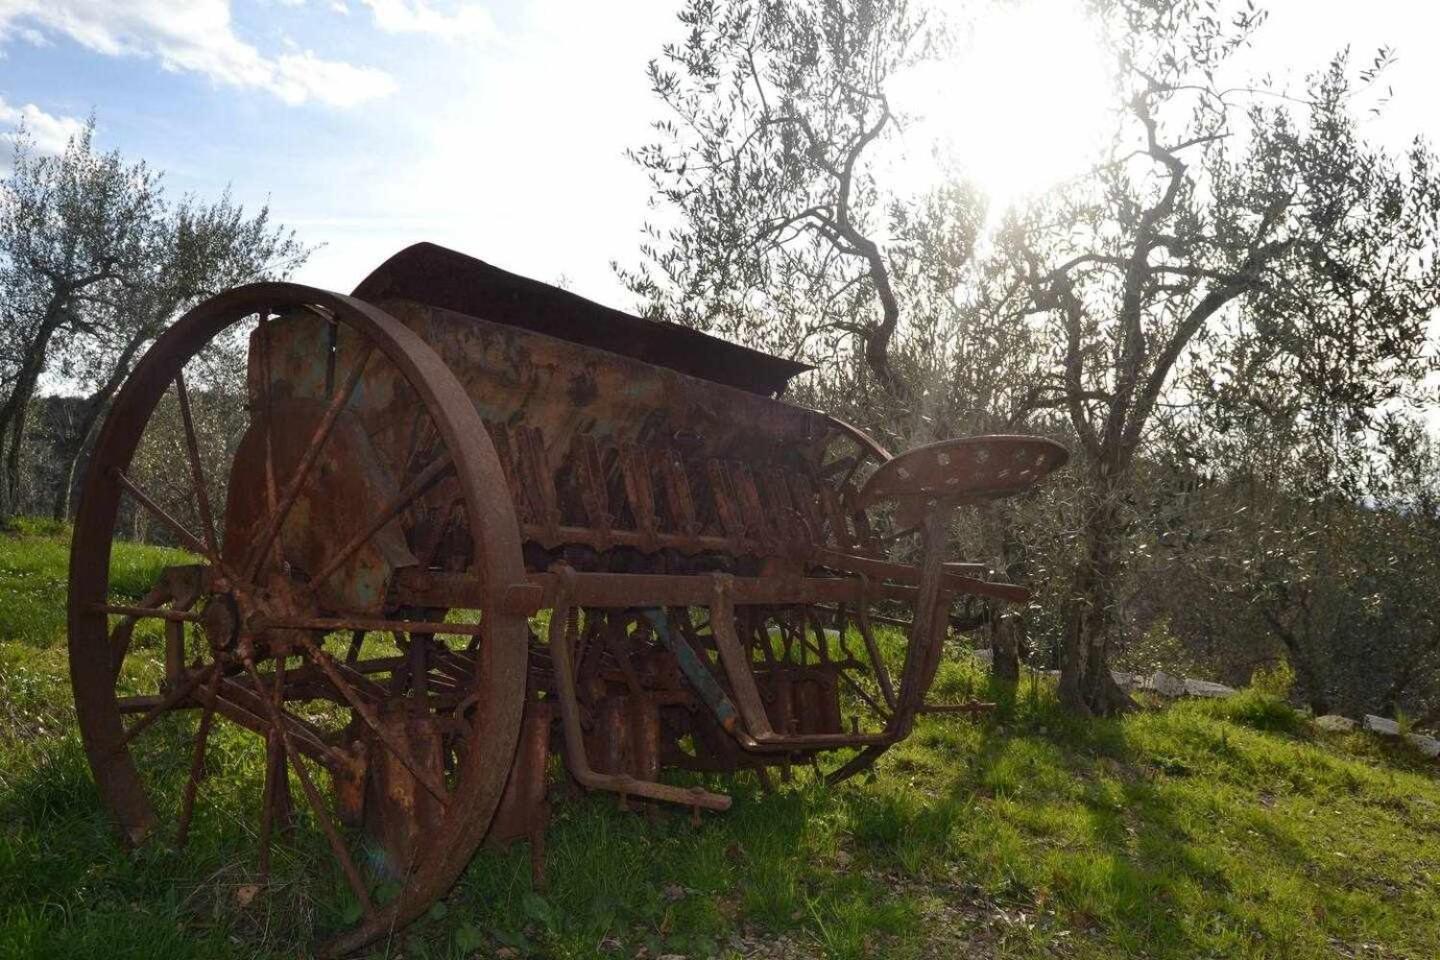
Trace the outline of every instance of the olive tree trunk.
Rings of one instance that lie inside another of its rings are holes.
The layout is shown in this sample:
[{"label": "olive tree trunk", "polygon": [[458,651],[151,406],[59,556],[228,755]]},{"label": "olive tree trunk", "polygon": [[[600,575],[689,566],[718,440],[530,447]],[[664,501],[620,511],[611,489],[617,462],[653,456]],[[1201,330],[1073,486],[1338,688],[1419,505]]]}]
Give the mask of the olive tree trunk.
[{"label": "olive tree trunk", "polygon": [[1059,698],[1064,706],[1081,715],[1106,716],[1132,708],[1134,703],[1115,681],[1110,668],[1110,644],[1113,635],[1116,589],[1124,531],[1118,507],[1118,485],[1110,472],[1101,470],[1086,506],[1083,527],[1084,551],[1077,567],[1067,611],[1061,650],[1062,659]]}]

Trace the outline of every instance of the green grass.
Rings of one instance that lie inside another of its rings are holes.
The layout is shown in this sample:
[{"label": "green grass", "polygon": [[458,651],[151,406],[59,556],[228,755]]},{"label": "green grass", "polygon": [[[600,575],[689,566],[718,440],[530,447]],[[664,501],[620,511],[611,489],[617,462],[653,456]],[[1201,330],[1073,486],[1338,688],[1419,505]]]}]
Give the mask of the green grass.
[{"label": "green grass", "polygon": [[[1112,721],[1078,723],[1059,713],[1044,683],[998,692],[968,666],[951,663],[939,680],[940,698],[977,694],[1001,699],[1001,710],[987,720],[929,719],[880,762],[874,776],[835,790],[820,789],[805,770],[775,795],[763,795],[748,776],[733,784],[735,807],[693,828],[685,812],[628,813],[603,796],[560,801],[549,837],[549,888],[530,889],[526,848],[480,853],[456,889],[423,921],[372,952],[374,956],[436,957],[507,956],[588,957],[749,955],[754,949],[831,957],[1440,957],[1440,788],[1429,765],[1408,749],[1359,734],[1321,735],[1285,704],[1253,691],[1224,702],[1185,702]],[[216,740],[192,843],[182,854],[161,844],[129,852],[117,842],[98,803],[74,728],[64,653],[64,530],[33,528],[0,536],[0,957],[295,957],[354,909],[312,830],[280,850],[272,888],[249,901],[261,758],[253,737],[229,729]],[[162,769],[158,790],[172,804],[185,775],[191,718],[176,718],[142,740]],[[120,588],[138,594],[173,552],[124,546],[117,560]]]}]

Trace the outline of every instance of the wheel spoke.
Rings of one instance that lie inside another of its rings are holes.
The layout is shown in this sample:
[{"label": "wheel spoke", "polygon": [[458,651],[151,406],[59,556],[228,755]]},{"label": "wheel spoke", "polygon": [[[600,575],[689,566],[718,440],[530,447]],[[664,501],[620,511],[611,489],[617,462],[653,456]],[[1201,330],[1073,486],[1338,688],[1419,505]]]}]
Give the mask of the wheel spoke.
[{"label": "wheel spoke", "polygon": [[[387,698],[386,690],[364,672],[351,665],[336,661],[334,665],[342,678],[347,680],[367,702],[376,702]],[[312,663],[306,662],[302,667],[289,669],[287,682],[291,684],[308,684],[314,682],[324,682],[329,687],[328,679],[321,668]],[[373,663],[387,663],[386,658],[375,661],[365,661],[364,665],[368,667]],[[273,674],[261,673],[262,682],[268,682]],[[392,661],[401,661],[404,657],[395,657]],[[308,700],[308,694],[298,698]]]},{"label": "wheel spoke", "polygon": [[[112,630],[110,635],[115,674],[118,676],[132,641],[134,629],[140,619],[150,616],[151,612],[172,613],[167,610],[159,610],[155,605],[171,599],[168,587],[161,585],[151,590],[140,602],[138,607],[132,607],[122,614],[122,619]],[[119,609],[107,607],[97,612],[112,613],[120,613]]]},{"label": "wheel spoke", "polygon": [[359,661],[359,657],[362,650],[364,639],[366,635],[366,631],[362,630],[353,630],[351,634],[351,638],[346,655],[346,664],[353,667]]},{"label": "wheel spoke", "polygon": [[184,431],[188,459],[197,507],[202,526],[202,533],[208,547],[207,556],[218,557],[220,552],[202,467],[189,397],[182,371],[176,375],[175,384]]},{"label": "wheel spoke", "polygon": [[[889,712],[878,703],[858,682],[847,670],[842,668],[835,671],[835,676],[844,681],[855,694],[861,699],[883,720],[888,720]],[[810,649],[819,657],[825,657],[823,641],[818,645],[812,642],[804,632],[800,634],[802,649]]]},{"label": "wheel spoke", "polygon": [[210,551],[207,545],[161,507],[140,488],[119,467],[111,468],[110,476],[139,504],[171,530],[187,549],[204,557],[227,578],[234,580],[234,573],[218,554]]},{"label": "wheel spoke", "polygon": [[[371,345],[366,343],[341,389],[337,391],[316,428],[294,474],[287,483],[278,505],[272,504],[271,514],[261,536],[256,542],[248,559],[247,571],[252,582],[259,574],[265,553],[269,551],[304,486],[321,451],[332,432],[340,414],[358,386],[373,349]],[[273,420],[267,419],[267,444],[272,434]],[[271,462],[271,472],[273,476],[273,459],[267,449],[267,460]]]},{"label": "wheel spoke", "polygon": [[427,652],[431,641],[429,635],[411,633],[408,653],[409,661],[410,687],[409,694],[414,704],[423,704],[427,695],[429,666]]},{"label": "wheel spoke", "polygon": [[266,736],[266,764],[258,842],[259,846],[258,869],[260,884],[268,883],[270,863],[270,846],[276,811],[287,782],[286,753],[283,738],[283,719],[280,707],[285,670],[285,658],[283,654],[277,657],[273,692],[267,695],[251,657],[245,657],[245,667],[254,681],[258,693],[265,701],[272,718],[272,726]]},{"label": "wheel spoke", "polygon": [[[268,516],[274,515],[278,502],[277,484],[274,463],[273,436],[272,371],[271,360],[272,354],[268,310],[261,310],[259,314],[259,325],[261,347],[262,389],[262,402],[265,427],[265,478]],[[253,552],[257,569],[266,551],[262,549]],[[247,574],[250,568],[252,556],[248,554],[241,562]],[[275,559],[278,567],[281,560],[280,547],[275,545]]]},{"label": "wheel spoke", "polygon": [[423,768],[380,722],[372,707],[341,675],[340,671],[328,653],[318,647],[309,637],[302,634],[300,638],[311,658],[321,669],[330,681],[363,719],[387,748],[424,787],[443,805],[447,803],[449,798],[445,785]]},{"label": "wheel spoke", "polygon": [[[180,622],[199,622],[202,617],[198,612],[146,606],[137,606],[110,604],[95,604],[90,607],[93,612],[118,615],[134,619],[156,619]],[[120,624],[115,629],[120,629]]]},{"label": "wheel spoke", "polygon": [[866,451],[857,444],[857,451],[853,460],[838,486],[842,489],[849,485],[854,476],[864,461]]},{"label": "wheel spoke", "polygon": [[409,475],[420,455],[432,448],[435,435],[434,422],[426,416],[423,408],[418,408],[411,426],[412,439],[404,460],[404,466],[401,476]]},{"label": "wheel spoke", "polygon": [[426,492],[452,465],[449,456],[443,456],[433,461],[387,504],[364,531],[347,543],[311,581],[306,589],[307,595],[311,595],[378,532],[408,505]]},{"label": "wheel spoke", "polygon": [[[279,709],[271,699],[262,696],[266,710],[270,715],[273,730],[278,732],[282,750],[299,778],[308,803],[347,879],[367,916],[375,911],[368,890],[346,846],[325,809],[323,801],[298,754],[290,748],[289,738]],[[252,658],[245,657],[244,665],[257,689],[264,690]],[[262,847],[262,857],[268,854]]]},{"label": "wheel spoke", "polygon": [[[263,697],[258,696],[251,688],[226,677],[221,684],[221,695],[217,703],[217,711],[239,725],[258,733],[266,733],[268,711]],[[282,709],[280,714],[292,743],[298,743],[309,756],[331,769],[338,769],[349,761],[334,748],[327,745],[319,732],[294,715]]]},{"label": "wheel spoke", "polygon": [[208,738],[213,721],[221,676],[218,670],[213,672],[205,690],[202,714],[195,738],[189,774],[184,789],[178,819],[176,846],[183,849],[186,845],[199,782],[202,777]]},{"label": "wheel spoke", "polygon": [[189,674],[184,681],[162,696],[159,702],[153,707],[125,732],[117,746],[117,751],[126,747],[141,733],[151,725],[164,713],[172,709],[191,694],[200,683],[207,681],[210,676],[218,671],[218,663],[212,663],[206,667]]},{"label": "wheel spoke", "polygon": [[897,699],[890,675],[871,628],[867,604],[862,601],[858,606],[857,624],[873,671],[884,699],[891,711],[896,709]]},{"label": "wheel spoke", "polygon": [[171,530],[187,548],[210,559],[218,565],[218,557],[212,556],[204,542],[192,533],[153,500],[142,490],[120,468],[116,467],[111,470],[111,477],[131,495],[133,499]]},{"label": "wheel spoke", "polygon": [[[322,799],[298,754],[287,751],[291,763],[300,779],[303,792],[342,869],[349,884],[359,900],[366,917],[373,915],[375,911],[368,889],[333,822],[324,808]],[[282,734],[287,744],[289,737]]]}]

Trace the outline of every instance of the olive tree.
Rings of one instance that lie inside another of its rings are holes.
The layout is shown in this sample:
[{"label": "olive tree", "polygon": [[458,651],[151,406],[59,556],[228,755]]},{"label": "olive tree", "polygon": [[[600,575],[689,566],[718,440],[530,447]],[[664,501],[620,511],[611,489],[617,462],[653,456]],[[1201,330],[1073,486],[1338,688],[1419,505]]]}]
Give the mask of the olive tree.
[{"label": "olive tree", "polygon": [[1009,220],[999,242],[1012,270],[1028,284],[1033,310],[1043,325],[1055,369],[1064,376],[1067,415],[1078,443],[1084,488],[1078,525],[1085,548],[1072,578],[1063,648],[1061,700],[1076,712],[1105,715],[1129,704],[1112,678],[1109,665],[1137,461],[1187,354],[1223,353],[1222,335],[1234,326],[1275,346],[1273,358],[1296,372],[1285,384],[1319,399],[1315,406],[1361,415],[1425,373],[1426,318],[1440,298],[1440,268],[1435,259],[1440,190],[1429,149],[1420,143],[1398,157],[1365,141],[1355,120],[1353,96],[1373,72],[1354,76],[1343,54],[1313,76],[1302,94],[1287,97],[1221,83],[1227,61],[1263,22],[1263,15],[1246,4],[1226,20],[1201,0],[1101,4],[1116,55],[1116,128],[1112,160]]},{"label": "olive tree", "polygon": [[[792,387],[794,399],[833,412],[898,447],[959,435],[990,432],[1053,431],[1045,416],[1060,403],[1064,384],[1044,369],[1023,282],[982,268],[974,255],[985,212],[983,196],[958,178],[919,189],[896,174],[907,117],[891,103],[890,88],[907,69],[954,52],[958,18],[900,0],[691,1],[679,13],[685,36],[649,65],[650,82],[663,108],[654,140],[631,153],[652,182],[656,220],[648,225],[640,266],[617,271],[648,314],[702,328],[819,367]],[[1030,574],[1009,511],[1001,507],[969,526],[969,548],[1021,580]],[[1020,618],[994,619],[998,674],[1016,676]]]},{"label": "olive tree", "polygon": [[56,446],[61,478],[50,505],[58,519],[68,511],[71,477],[91,432],[138,356],[178,313],[203,297],[233,284],[286,275],[308,255],[291,233],[272,224],[266,207],[251,216],[225,194],[209,204],[188,196],[174,202],[165,196],[161,175],[142,162],[128,162],[116,151],[101,153],[95,149],[93,118],[58,156],[39,156],[23,131],[16,141],[12,171],[0,184],[0,309],[3,313],[4,390],[0,397],[0,518],[18,510],[28,412],[43,378],[48,374],[87,395]]},{"label": "olive tree", "polygon": [[[893,146],[902,121],[891,104],[887,87],[897,74],[931,53],[944,39],[938,27],[905,0],[687,0],[678,17],[687,34],[648,65],[650,82],[666,113],[653,125],[658,138],[630,154],[651,179],[661,221],[648,225],[640,267],[619,274],[653,314],[734,337],[773,352],[825,364],[851,353],[863,357],[868,379],[897,398],[908,399],[910,385],[897,368],[892,349],[906,308],[899,275],[915,270],[953,274],[969,257],[980,212],[974,193],[960,186],[927,198],[925,206],[908,204],[886,181],[882,159]],[[920,232],[945,239],[943,249],[911,243]]]}]

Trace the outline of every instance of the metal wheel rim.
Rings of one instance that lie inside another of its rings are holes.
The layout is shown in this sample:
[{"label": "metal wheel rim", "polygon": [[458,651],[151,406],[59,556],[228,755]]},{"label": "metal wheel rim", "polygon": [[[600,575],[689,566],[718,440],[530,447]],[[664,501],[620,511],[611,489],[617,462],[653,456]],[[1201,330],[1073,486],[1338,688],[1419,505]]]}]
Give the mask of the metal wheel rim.
[{"label": "metal wheel rim", "polygon": [[[297,284],[263,283],[240,287],[198,305],[169,328],[142,358],[118,394],[99,435],[87,469],[71,544],[68,609],[69,665],[82,739],[103,802],[130,838],[142,837],[156,821],[151,803],[127,746],[110,668],[108,617],[93,607],[107,601],[113,533],[122,494],[109,472],[127,469],[155,407],[185,363],[226,328],[259,310],[302,305],[321,306],[360,332],[399,369],[423,401],[453,459],[474,544],[477,572],[484,583],[501,587],[524,581],[519,527],[509,497],[492,495],[507,489],[491,441],[466,392],[439,356],[414,333],[377,307],[351,297]],[[456,881],[484,836],[501,795],[518,740],[524,702],[527,652],[525,617],[492,609],[486,612],[490,643],[485,713],[477,727],[484,731],[485,749],[467,749],[442,826],[422,853],[400,896],[324,946],[326,954],[346,953],[415,918]]]}]

